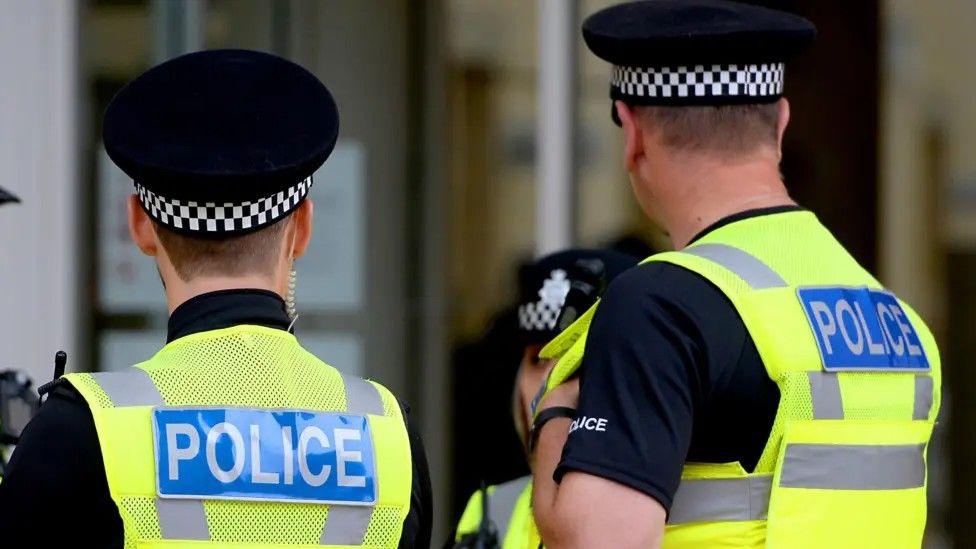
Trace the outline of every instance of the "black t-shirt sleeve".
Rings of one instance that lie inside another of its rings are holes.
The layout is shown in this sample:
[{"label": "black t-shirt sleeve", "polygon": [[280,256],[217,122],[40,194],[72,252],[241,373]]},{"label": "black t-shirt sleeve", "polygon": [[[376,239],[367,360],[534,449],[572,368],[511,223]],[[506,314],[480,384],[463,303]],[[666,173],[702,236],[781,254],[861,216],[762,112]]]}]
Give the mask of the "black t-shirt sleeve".
[{"label": "black t-shirt sleeve", "polygon": [[22,433],[22,437],[11,458],[7,472],[0,485],[0,540],[10,539],[30,533],[43,545],[75,545],[82,534],[89,547],[122,547],[123,542],[121,518],[109,492],[95,426],[88,406],[77,392],[63,381],[55,389]]},{"label": "black t-shirt sleeve", "polygon": [[410,442],[412,465],[413,470],[410,509],[408,515],[405,519],[399,549],[426,548],[430,546],[432,534],[432,524],[433,516],[431,483],[428,464],[424,447],[419,432],[414,426],[409,413],[409,407],[401,402],[401,409],[407,424],[408,436]]},{"label": "black t-shirt sleeve", "polygon": [[555,475],[557,482],[570,469],[613,480],[643,492],[669,510],[693,439],[693,426],[711,390],[712,368],[716,362],[733,365],[743,346],[744,330],[733,308],[718,290],[698,275],[677,266],[663,263],[648,263],[621,274],[608,288],[590,327],[583,359],[578,413]]}]

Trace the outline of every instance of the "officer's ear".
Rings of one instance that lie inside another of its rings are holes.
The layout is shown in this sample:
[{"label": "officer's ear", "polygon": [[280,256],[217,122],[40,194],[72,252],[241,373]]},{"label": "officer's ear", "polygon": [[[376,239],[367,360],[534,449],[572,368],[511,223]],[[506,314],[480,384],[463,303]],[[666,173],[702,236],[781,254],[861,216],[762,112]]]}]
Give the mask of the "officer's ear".
[{"label": "officer's ear", "polygon": [[621,123],[621,127],[623,131],[625,143],[624,150],[624,164],[627,172],[632,173],[637,170],[638,162],[644,155],[644,147],[642,131],[636,119],[637,115],[635,109],[623,102],[618,100],[615,104],[616,113]]},{"label": "officer's ear", "polygon": [[778,108],[777,133],[777,151],[780,158],[782,157],[782,144],[785,131],[790,119],[790,106],[788,100],[784,97],[779,100],[777,104]]},{"label": "officer's ear", "polygon": [[129,232],[133,241],[144,254],[155,257],[158,253],[158,240],[153,225],[152,221],[143,209],[137,195],[134,194],[129,197],[127,204],[127,216]]},{"label": "officer's ear", "polygon": [[294,235],[291,246],[291,258],[296,259],[304,254],[309,244],[313,227],[314,204],[311,198],[306,198],[295,211],[293,215],[293,225]]}]

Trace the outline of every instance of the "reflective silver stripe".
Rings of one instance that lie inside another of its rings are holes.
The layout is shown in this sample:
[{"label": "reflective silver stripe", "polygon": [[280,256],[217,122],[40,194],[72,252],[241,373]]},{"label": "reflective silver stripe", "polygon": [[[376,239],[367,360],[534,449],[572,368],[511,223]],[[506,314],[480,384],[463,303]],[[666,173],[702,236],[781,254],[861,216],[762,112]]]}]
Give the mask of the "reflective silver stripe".
[{"label": "reflective silver stripe", "polygon": [[745,521],[766,519],[772,483],[772,475],[756,475],[747,477],[730,479],[686,479],[682,481],[674,497],[667,523],[674,524],[713,521]]},{"label": "reflective silver stripe", "polygon": [[516,504],[528,483],[531,477],[525,476],[496,486],[489,496],[488,503],[488,517],[495,525],[498,533],[499,541],[504,542]]},{"label": "reflective silver stripe", "polygon": [[352,375],[342,374],[345,387],[347,406],[347,411],[356,414],[362,414],[383,415],[384,411],[382,399],[378,389],[371,383],[361,378]]},{"label": "reflective silver stripe", "polygon": [[894,445],[854,445],[800,444],[796,443],[787,445],[779,483],[782,487],[845,490],[890,490],[914,488],[924,486],[926,472],[923,444]]},{"label": "reflective silver stripe", "polygon": [[915,378],[915,387],[913,420],[927,420],[931,411],[934,398],[934,382],[931,376],[924,375],[917,375]]},{"label": "reflective silver stripe", "polygon": [[759,259],[745,251],[735,247],[723,244],[706,243],[694,245],[681,251],[690,254],[710,260],[730,270],[746,282],[754,289],[762,289],[787,286],[786,282],[773,270]]},{"label": "reflective silver stripe", "polygon": [[115,407],[144,406],[161,406],[165,404],[159,391],[148,374],[143,370],[136,368],[130,368],[124,371],[116,372],[100,372],[90,374],[97,383],[112,401]]},{"label": "reflective silver stripe", "polygon": [[374,509],[370,506],[353,506],[331,505],[328,511],[326,520],[320,540],[320,545],[343,545],[360,546],[364,544],[366,534]]},{"label": "reflective silver stripe", "polygon": [[810,384],[814,419],[844,419],[844,413],[838,377],[836,373],[817,371],[809,371],[808,375]]},{"label": "reflective silver stripe", "polygon": [[[811,390],[814,419],[844,419],[844,413],[838,377],[836,373],[812,371],[808,372]],[[914,397],[913,420],[924,420],[928,419],[934,399],[934,381],[929,375],[917,375],[914,380]]]},{"label": "reflective silver stripe", "polygon": [[197,540],[210,540],[211,538],[205,511],[202,500],[192,499],[169,499],[157,498],[155,502],[162,539]]}]

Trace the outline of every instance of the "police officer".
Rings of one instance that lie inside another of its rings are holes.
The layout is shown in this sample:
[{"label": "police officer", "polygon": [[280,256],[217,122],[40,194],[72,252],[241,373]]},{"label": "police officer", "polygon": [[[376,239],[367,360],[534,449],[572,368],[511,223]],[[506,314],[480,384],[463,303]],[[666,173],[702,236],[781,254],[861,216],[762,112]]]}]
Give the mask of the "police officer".
[{"label": "police officer", "polygon": [[[545,362],[539,359],[539,350],[558,333],[560,316],[566,308],[583,311],[591,305],[610,280],[637,263],[636,258],[610,250],[573,249],[547,255],[519,270],[519,303],[517,313],[517,332],[523,346],[523,353],[516,377],[512,401],[512,418],[527,455],[531,455],[531,442],[528,437],[531,420],[531,403],[546,375]],[[531,512],[531,476],[527,475],[477,492],[471,496],[456,530],[456,548],[470,548],[537,549],[540,539]]]},{"label": "police officer", "polygon": [[303,67],[268,54],[237,49],[192,53],[161,64],[132,81],[115,96],[104,117],[103,136],[108,155],[134,180],[135,192],[128,204],[129,229],[137,246],[157,262],[170,310],[167,345],[140,365],[121,372],[65,375],[24,433],[0,490],[0,535],[31,534],[47,545],[58,543],[91,547],[213,545],[227,546],[428,547],[431,515],[429,481],[422,446],[395,397],[380,384],[341,373],[304,350],[291,331],[295,319],[293,263],[309,246],[312,225],[311,176],[328,158],[338,138],[338,110],[327,88]]},{"label": "police officer", "polygon": [[[539,440],[534,467],[534,512],[546,547],[654,547],[663,543],[669,547],[919,547],[925,527],[926,451],[940,399],[940,360],[935,341],[922,319],[857,263],[814,214],[794,204],[779,174],[781,143],[790,113],[783,91],[784,63],[809,43],[815,33],[812,23],[788,13],[718,0],[658,0],[613,6],[590,16],[583,24],[583,40],[596,55],[612,64],[613,119],[623,128],[625,164],[636,198],[647,215],[666,230],[676,251],[655,255],[611,284],[601,301],[545,348],[542,356],[557,360],[533,424]],[[824,85],[847,85],[824,77]]]}]

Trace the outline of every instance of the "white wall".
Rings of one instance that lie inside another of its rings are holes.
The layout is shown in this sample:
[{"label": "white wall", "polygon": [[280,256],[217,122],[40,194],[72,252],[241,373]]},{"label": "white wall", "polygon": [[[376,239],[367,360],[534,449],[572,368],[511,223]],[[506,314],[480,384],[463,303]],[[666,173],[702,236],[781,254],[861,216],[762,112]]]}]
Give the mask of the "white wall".
[{"label": "white wall", "polygon": [[40,0],[28,2],[3,0],[0,21],[0,185],[18,195],[23,203],[0,208],[0,369],[13,367],[26,370],[38,384],[51,380],[54,352],[64,348],[69,354],[69,371],[78,369],[76,332],[77,298],[79,289],[76,246],[77,222],[76,194],[80,184],[76,158],[77,92],[77,2],[70,0]]}]

